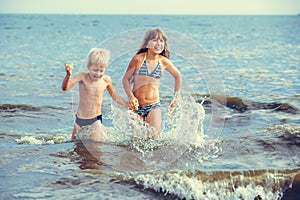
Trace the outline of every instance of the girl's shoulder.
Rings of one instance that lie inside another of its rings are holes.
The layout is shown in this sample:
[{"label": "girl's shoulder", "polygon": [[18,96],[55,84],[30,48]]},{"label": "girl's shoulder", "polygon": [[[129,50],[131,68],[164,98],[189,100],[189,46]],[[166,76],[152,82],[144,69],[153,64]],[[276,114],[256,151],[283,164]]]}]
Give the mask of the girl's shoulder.
[{"label": "girl's shoulder", "polygon": [[139,61],[144,60],[145,54],[143,53],[138,53],[140,54],[136,54],[133,58],[134,61]]},{"label": "girl's shoulder", "polygon": [[171,64],[173,64],[171,62],[167,57],[163,56],[160,55],[159,59],[161,64],[166,67],[170,65]]},{"label": "girl's shoulder", "polygon": [[144,54],[142,53],[138,54],[136,54],[132,59],[130,63],[131,67],[137,67],[143,62],[144,58]]},{"label": "girl's shoulder", "polygon": [[159,59],[162,60],[168,60],[170,59],[162,55],[159,55]]}]

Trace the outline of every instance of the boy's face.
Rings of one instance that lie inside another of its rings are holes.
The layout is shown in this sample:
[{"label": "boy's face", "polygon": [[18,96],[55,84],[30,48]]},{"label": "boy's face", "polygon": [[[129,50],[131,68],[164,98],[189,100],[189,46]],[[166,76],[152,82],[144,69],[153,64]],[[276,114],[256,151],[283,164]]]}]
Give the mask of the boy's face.
[{"label": "boy's face", "polygon": [[98,79],[99,79],[103,76],[106,69],[106,67],[102,65],[92,65],[87,69],[89,69],[89,73],[92,80],[94,81],[98,81]]}]

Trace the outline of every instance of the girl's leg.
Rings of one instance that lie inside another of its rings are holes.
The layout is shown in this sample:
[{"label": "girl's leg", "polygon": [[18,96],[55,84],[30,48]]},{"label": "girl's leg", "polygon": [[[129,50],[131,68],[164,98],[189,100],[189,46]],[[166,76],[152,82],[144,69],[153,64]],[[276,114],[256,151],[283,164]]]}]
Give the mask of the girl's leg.
[{"label": "girl's leg", "polygon": [[[161,108],[155,108],[153,109],[149,112],[147,116],[146,121],[150,126],[155,128],[157,133],[157,136],[160,136],[161,122],[162,119],[161,114]],[[155,133],[150,133],[152,134],[148,136],[152,138],[156,137]]]}]

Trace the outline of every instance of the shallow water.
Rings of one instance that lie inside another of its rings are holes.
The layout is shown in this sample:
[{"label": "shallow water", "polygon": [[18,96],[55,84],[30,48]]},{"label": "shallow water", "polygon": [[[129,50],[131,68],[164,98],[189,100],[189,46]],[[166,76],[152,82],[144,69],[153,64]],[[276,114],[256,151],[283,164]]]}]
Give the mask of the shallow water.
[{"label": "shallow water", "polygon": [[[43,15],[0,15],[1,40],[0,103],[0,144],[2,152],[0,156],[1,199],[164,199],[253,199],[258,196],[264,199],[290,199],[299,197],[299,177],[299,161],[300,103],[299,88],[300,39],[298,35],[300,27],[298,16],[151,16]],[[161,140],[152,142],[130,141],[130,131],[123,130],[126,123],[112,112],[118,108],[106,93],[103,108],[103,124],[108,127],[109,142],[100,144],[91,143],[70,142],[76,104],[76,92],[62,92],[60,86],[65,74],[63,63],[72,60],[76,71],[82,67],[89,49],[100,44],[112,50],[112,61],[106,73],[112,77],[117,90],[125,97],[120,81],[129,61],[136,49],[146,28],[155,26],[162,27],[168,33],[171,51],[171,59],[183,75],[184,91],[191,94],[199,104],[202,100],[206,118],[196,127],[195,107],[185,107],[186,113],[175,118],[168,118],[166,106],[172,99],[172,79],[165,73],[162,82],[161,93],[165,126],[165,131]],[[115,124],[119,124],[122,131],[118,132]]]}]

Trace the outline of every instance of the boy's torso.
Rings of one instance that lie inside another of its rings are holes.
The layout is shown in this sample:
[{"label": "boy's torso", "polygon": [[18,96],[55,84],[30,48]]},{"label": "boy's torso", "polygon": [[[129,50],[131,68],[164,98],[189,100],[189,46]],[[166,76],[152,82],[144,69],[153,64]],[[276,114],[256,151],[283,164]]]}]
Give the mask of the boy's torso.
[{"label": "boy's torso", "polygon": [[105,80],[105,76],[101,77],[98,81],[91,81],[88,76],[88,74],[86,74],[86,75],[80,83],[79,81],[79,95],[80,99],[77,112],[78,117],[83,118],[92,118],[101,114],[101,108],[103,97],[104,92],[108,84]]}]

